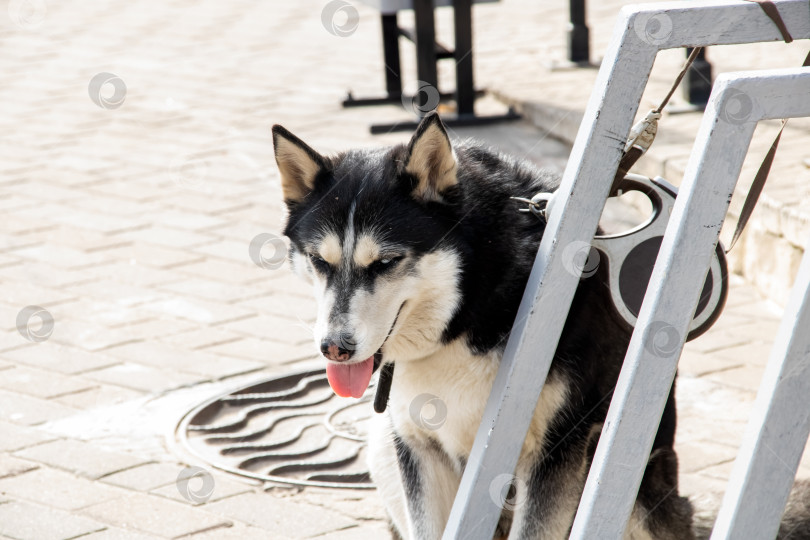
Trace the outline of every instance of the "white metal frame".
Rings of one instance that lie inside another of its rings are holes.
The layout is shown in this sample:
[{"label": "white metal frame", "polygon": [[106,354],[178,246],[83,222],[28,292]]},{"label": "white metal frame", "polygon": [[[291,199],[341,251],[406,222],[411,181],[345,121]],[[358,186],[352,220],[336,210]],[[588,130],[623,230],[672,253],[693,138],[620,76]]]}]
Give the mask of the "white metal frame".
[{"label": "white metal frame", "polygon": [[724,499],[712,536],[713,540],[747,537],[756,538],[773,537],[779,526],[780,518],[810,431],[810,335],[806,332],[810,325],[810,250],[804,256],[769,359],[739,454],[735,462]]},{"label": "white metal frame", "polygon": [[[782,40],[779,31],[757,4],[743,1],[693,0],[629,6],[622,9],[564,173],[520,308],[460,485],[443,538],[491,538],[502,509],[489,498],[489,488],[500,474],[514,471],[522,444],[558,342],[579,277],[570,271],[564,248],[592,240],[634,117],[657,51],[670,48]],[[689,197],[692,203],[689,223],[673,220],[663,243],[649,290],[659,293],[645,299],[572,532],[572,538],[622,538],[654,436],[674,376],[683,340],[664,355],[654,352],[650,329],[665,324],[684,337],[687,323],[680,324],[679,313],[691,314],[697,301],[697,288],[689,311],[689,296],[682,287],[676,299],[661,288],[666,267],[670,276],[687,271],[690,280],[677,280],[693,289],[702,284],[725,209],[699,205],[693,193],[679,198],[675,210],[682,217]],[[807,0],[776,0],[777,7],[794,39],[810,39],[810,11]],[[726,151],[727,165],[743,158],[748,145],[744,134],[758,119],[794,115],[775,110],[769,101],[757,100],[763,111],[759,116],[752,111],[749,123],[728,122],[736,140],[746,142]],[[684,253],[684,240],[695,223],[708,224],[694,253],[700,257],[687,265],[673,254]],[[729,199],[740,170],[727,167],[721,171],[724,184],[709,189]],[[717,167],[720,162],[700,161],[694,154],[686,175],[696,187],[700,168]],[[732,503],[729,494],[721,517],[732,525],[747,499]],[[712,127],[705,120],[695,147],[711,142]],[[715,93],[714,104],[728,103],[729,94]],[[794,355],[802,343],[783,344]],[[656,20],[655,32],[647,33],[649,21]],[[806,318],[806,305],[794,308]],[[727,77],[720,80],[730,88],[734,85]],[[718,535],[724,522],[718,519]],[[621,447],[621,463],[616,458]]]},{"label": "white metal frame", "polygon": [[[650,281],[620,375],[571,534],[572,539],[621,538],[630,515],[686,335],[754,129],[759,120],[810,115],[810,69],[791,69],[729,74],[718,77],[692,151]],[[786,312],[780,337],[788,338],[775,348],[771,367],[773,388],[778,388],[781,399],[772,403],[767,384],[761,397],[771,423],[763,441],[781,437],[780,443],[768,447],[770,452],[759,452],[756,436],[749,435],[747,453],[755,467],[746,474],[749,464],[745,458],[739,460],[735,477],[737,489],[728,491],[727,506],[734,504],[736,509],[727,511],[713,538],[774,538],[808,433],[810,414],[810,394],[795,391],[810,387],[810,378],[801,379],[797,374],[810,375],[810,333],[796,331],[801,320],[789,318],[801,313],[807,286],[797,283],[801,296],[792,311]],[[782,361],[788,351],[792,352],[784,368],[790,371],[790,386],[778,386]],[[663,327],[669,330],[662,337],[679,339],[657,348],[653,340]],[[799,428],[788,434],[786,427]]]},{"label": "white metal frame", "polygon": [[[760,387],[758,394],[712,535],[713,540],[740,538],[766,538],[775,536],[810,430],[810,306],[810,249],[804,255],[793,286]],[[783,83],[776,87],[771,87],[770,101],[779,101],[786,105],[783,115],[773,110],[768,113],[777,117],[810,116],[810,69],[806,69],[792,81],[790,72],[772,82]],[[746,89],[758,84],[753,77],[732,82],[738,88]],[[797,101],[796,89],[801,99]]]}]

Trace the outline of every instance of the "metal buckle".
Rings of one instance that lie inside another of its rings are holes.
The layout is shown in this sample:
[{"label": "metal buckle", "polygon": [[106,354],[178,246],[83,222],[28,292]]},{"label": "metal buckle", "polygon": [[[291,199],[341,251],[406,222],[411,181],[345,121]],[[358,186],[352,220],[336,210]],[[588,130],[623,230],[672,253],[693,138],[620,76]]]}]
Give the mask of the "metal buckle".
[{"label": "metal buckle", "polygon": [[536,194],[530,199],[522,197],[510,197],[510,199],[526,203],[529,207],[517,209],[520,213],[531,213],[540,218],[546,220],[546,209],[550,200],[551,200],[554,194],[541,192]]}]

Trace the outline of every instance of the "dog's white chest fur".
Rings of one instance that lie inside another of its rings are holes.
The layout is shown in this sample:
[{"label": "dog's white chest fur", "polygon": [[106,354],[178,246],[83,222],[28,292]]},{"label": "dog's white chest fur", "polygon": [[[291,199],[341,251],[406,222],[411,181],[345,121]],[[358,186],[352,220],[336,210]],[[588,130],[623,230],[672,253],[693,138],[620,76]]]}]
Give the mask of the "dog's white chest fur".
[{"label": "dog's white chest fur", "polygon": [[[391,418],[396,432],[405,439],[421,440],[434,439],[453,460],[468,457],[499,366],[500,354],[474,355],[467,346],[464,339],[460,338],[422,360],[397,362],[389,402]],[[565,384],[550,378],[545,385],[537,405],[530,429],[524,444],[521,457],[534,454],[541,447],[549,422],[565,402],[567,391]]]}]

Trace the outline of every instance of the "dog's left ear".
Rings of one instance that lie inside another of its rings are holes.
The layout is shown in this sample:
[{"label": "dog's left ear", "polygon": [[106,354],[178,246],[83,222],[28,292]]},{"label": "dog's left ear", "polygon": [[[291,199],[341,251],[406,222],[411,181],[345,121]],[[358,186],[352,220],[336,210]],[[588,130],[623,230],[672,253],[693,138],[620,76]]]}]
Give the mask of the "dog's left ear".
[{"label": "dog's left ear", "polygon": [[294,135],[280,125],[274,125],[272,129],[275,156],[281,176],[281,183],[284,199],[288,204],[301,202],[314,188],[316,177],[326,169],[326,160],[314,150]]},{"label": "dog's left ear", "polygon": [[457,162],[451,145],[445,129],[437,113],[433,112],[425,117],[419,125],[408,146],[408,158],[405,170],[416,178],[417,182],[413,195],[418,199],[429,201],[442,201],[441,194],[449,188],[457,184]]}]

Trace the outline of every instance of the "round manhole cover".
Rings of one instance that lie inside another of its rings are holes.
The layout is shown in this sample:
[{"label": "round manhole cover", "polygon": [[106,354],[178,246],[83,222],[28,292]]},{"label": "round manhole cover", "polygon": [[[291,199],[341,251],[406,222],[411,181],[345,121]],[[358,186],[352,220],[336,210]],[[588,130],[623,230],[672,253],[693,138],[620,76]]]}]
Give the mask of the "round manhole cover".
[{"label": "round manhole cover", "polygon": [[177,438],[193,455],[221,470],[259,480],[309,486],[344,488],[373,488],[365,461],[366,424],[372,413],[373,384],[360,400],[349,400],[338,397],[331,391],[323,368],[262,380],[200,404],[184,416],[177,428]]}]

